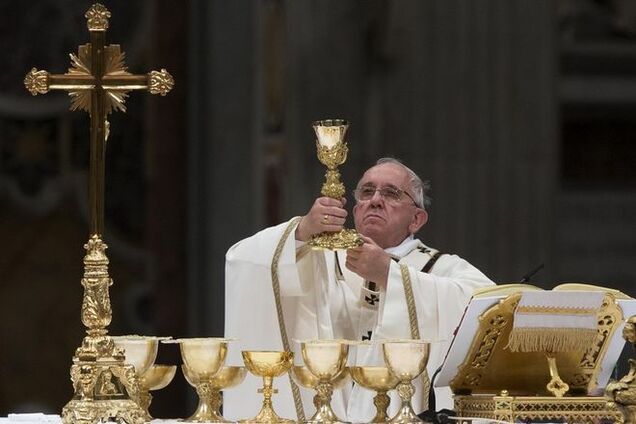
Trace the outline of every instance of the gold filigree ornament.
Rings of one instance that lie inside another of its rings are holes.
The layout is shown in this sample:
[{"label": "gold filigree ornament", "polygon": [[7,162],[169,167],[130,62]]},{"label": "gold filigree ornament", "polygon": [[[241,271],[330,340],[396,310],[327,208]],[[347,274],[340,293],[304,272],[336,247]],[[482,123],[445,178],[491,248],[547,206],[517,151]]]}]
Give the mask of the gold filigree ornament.
[{"label": "gold filigree ornament", "polygon": [[48,72],[43,70],[37,70],[36,68],[32,68],[32,69],[25,77],[24,82],[25,86],[30,93],[34,96],[38,94],[45,94],[49,91],[48,80]]},{"label": "gold filigree ornament", "polygon": [[174,86],[174,79],[165,69],[161,69],[161,71],[151,71],[149,74],[149,90],[151,94],[159,94],[164,97]]},{"label": "gold filigree ornament", "polygon": [[94,3],[90,8],[85,14],[85,18],[87,18],[87,26],[90,31],[104,31],[108,29],[109,24],[108,20],[111,16],[110,12],[109,12],[105,6],[99,3]]}]

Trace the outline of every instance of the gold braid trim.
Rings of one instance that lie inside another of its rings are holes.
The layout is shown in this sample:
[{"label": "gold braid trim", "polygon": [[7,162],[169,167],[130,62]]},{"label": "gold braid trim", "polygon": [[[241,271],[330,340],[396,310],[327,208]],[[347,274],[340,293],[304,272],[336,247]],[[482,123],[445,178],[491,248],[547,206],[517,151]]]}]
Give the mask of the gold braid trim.
[{"label": "gold braid trim", "polygon": [[[271,264],[271,272],[272,286],[274,294],[282,343],[285,351],[291,351],[283,314],[280,292],[280,284],[278,274],[278,267],[281,254],[285,243],[291,232],[302,217],[296,217],[290,221],[276,247]],[[298,387],[292,379],[290,370],[288,375],[291,386],[297,417],[300,422],[306,421],[302,401]]]},{"label": "gold braid trim", "polygon": [[569,307],[545,306],[517,306],[515,313],[534,314],[568,315],[594,315],[598,312],[597,308]]},{"label": "gold braid trim", "polygon": [[[401,273],[406,299],[410,325],[411,337],[413,339],[420,339],[419,329],[415,301],[412,289],[412,285],[408,266],[404,264],[400,264]],[[428,410],[428,396],[431,389],[430,384],[430,380],[426,368],[422,374],[423,390],[423,407]]]},{"label": "gold braid trim", "polygon": [[585,351],[592,346],[597,335],[598,329],[570,328],[550,328],[520,327],[522,328],[512,328],[506,348],[513,352],[556,352]]}]

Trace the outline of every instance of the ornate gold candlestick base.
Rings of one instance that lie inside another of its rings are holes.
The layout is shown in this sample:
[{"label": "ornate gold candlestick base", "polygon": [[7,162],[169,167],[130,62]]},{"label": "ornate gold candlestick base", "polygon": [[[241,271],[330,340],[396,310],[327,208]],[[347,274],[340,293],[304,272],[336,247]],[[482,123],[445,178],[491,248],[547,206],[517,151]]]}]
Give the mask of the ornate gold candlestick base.
[{"label": "ornate gold candlestick base", "polygon": [[123,361],[118,361],[94,363],[79,361],[70,368],[76,396],[62,409],[62,422],[66,424],[91,424],[99,422],[116,421],[131,424],[140,424],[146,422],[146,412],[133,400],[129,396],[138,395],[138,384],[133,367],[124,365]]},{"label": "ornate gold candlestick base", "polygon": [[81,345],[76,351],[71,369],[71,378],[75,393],[73,398],[62,410],[62,420],[64,424],[91,424],[103,421],[115,421],[131,424],[140,424],[146,422],[146,413],[139,405],[140,385],[134,366],[125,364],[124,350],[116,347],[106,329],[112,318],[108,289],[112,281],[108,274],[109,261],[105,253],[107,247],[97,235],[93,235],[85,246],[87,252],[84,258],[84,277],[81,282],[84,288],[84,294],[81,314],[83,323],[87,328],[87,333]]}]

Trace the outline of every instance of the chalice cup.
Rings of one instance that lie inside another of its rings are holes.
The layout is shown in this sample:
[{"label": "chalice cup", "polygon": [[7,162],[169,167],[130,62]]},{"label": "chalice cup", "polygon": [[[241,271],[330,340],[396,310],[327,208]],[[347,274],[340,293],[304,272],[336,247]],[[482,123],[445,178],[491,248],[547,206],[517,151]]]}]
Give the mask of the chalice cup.
[{"label": "chalice cup", "polygon": [[175,375],[176,371],[176,365],[160,365],[154,364],[140,377],[140,406],[146,413],[148,417],[152,418],[149,412],[149,407],[152,401],[152,396],[149,391],[155,391],[166,387],[171,382]]},{"label": "chalice cup", "polygon": [[249,372],[255,375],[263,378],[263,388],[258,390],[259,393],[263,393],[264,398],[260,412],[253,418],[238,421],[244,423],[292,423],[294,420],[279,417],[273,409],[272,400],[272,395],[279,391],[273,388],[273,378],[280,376],[289,371],[293,363],[293,352],[285,351],[243,351],[242,354],[245,365]]},{"label": "chalice cup", "polygon": [[[320,381],[317,377],[313,375],[306,366],[294,366],[292,369],[292,375],[295,382],[301,386],[316,391],[313,402],[317,412],[306,422],[312,423],[317,422],[321,422],[321,408],[322,402],[320,393],[318,393],[317,388]],[[333,389],[339,389],[345,386],[351,379],[349,373],[348,368],[345,368],[336,379],[332,381]],[[338,419],[334,414],[332,422],[336,422]]]},{"label": "chalice cup", "polygon": [[[349,125],[346,120],[338,119],[319,120],[312,124],[317,138],[316,143],[318,160],[327,167],[324,183],[321,190],[321,195],[340,200],[345,196],[345,188],[340,179],[340,174],[337,167],[346,161],[348,148],[344,139]],[[343,229],[339,232],[327,232],[316,235],[311,238],[309,243],[312,248],[333,250],[354,248],[363,244],[363,240],[355,230]],[[326,224],[330,217],[324,216]]]},{"label": "chalice cup", "polygon": [[411,399],[415,391],[412,381],[416,378],[425,370],[428,359],[430,347],[430,343],[417,340],[401,340],[386,342],[383,345],[383,353],[386,364],[390,371],[398,380],[397,390],[402,402],[401,406],[396,416],[391,419],[389,423],[404,424],[419,423],[424,422],[414,413],[411,403]]},{"label": "chalice cup", "polygon": [[235,386],[241,383],[246,375],[246,368],[237,366],[228,366],[224,367],[213,377],[203,384],[197,376],[190,372],[188,368],[184,365],[182,369],[184,375],[189,384],[196,388],[199,398],[199,404],[192,418],[196,417],[196,422],[225,423],[233,422],[225,419],[221,414],[220,409],[222,405],[222,400],[221,391]]},{"label": "chalice cup", "polygon": [[315,387],[317,393],[317,397],[314,401],[317,410],[310,422],[324,423],[345,422],[336,416],[330,404],[335,383],[345,371],[349,347],[346,341],[339,340],[315,340],[309,341],[301,342],[301,351],[304,362],[308,370],[316,377],[317,381]]},{"label": "chalice cup", "polygon": [[227,352],[227,346],[228,340],[221,338],[187,338],[174,341],[180,344],[180,349],[183,362],[182,369],[187,380],[196,390],[199,400],[199,404],[197,409],[194,414],[184,421],[191,422],[209,422],[213,421],[212,388],[211,381],[219,372],[224,363]]},{"label": "chalice cup", "polygon": [[395,388],[399,381],[397,377],[391,373],[387,367],[371,366],[356,366],[350,368],[350,372],[351,376],[355,382],[365,388],[375,391],[374,404],[376,408],[376,414],[370,423],[385,423],[388,421],[387,410],[390,403],[390,398],[387,394],[387,391]]},{"label": "chalice cup", "polygon": [[143,404],[144,402],[144,390],[141,383],[141,378],[151,367],[155,362],[158,351],[158,345],[159,341],[165,338],[151,336],[129,335],[123,336],[111,336],[116,348],[122,350],[124,354],[126,364],[134,365],[135,373],[134,378],[139,389],[138,393],[130,393],[131,397],[140,407],[146,411],[146,420],[151,418]]}]

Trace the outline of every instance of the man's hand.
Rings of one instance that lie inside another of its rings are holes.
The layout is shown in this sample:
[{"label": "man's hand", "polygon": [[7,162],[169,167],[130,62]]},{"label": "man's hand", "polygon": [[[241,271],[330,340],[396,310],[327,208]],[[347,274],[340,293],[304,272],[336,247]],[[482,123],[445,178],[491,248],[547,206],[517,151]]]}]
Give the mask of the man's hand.
[{"label": "man's hand", "polygon": [[364,241],[364,244],[360,246],[347,251],[346,267],[366,280],[374,282],[381,286],[386,287],[391,258],[385,251],[374,242],[371,238],[360,235]]},{"label": "man's hand", "polygon": [[316,199],[310,210],[301,220],[295,232],[295,239],[301,241],[307,241],[314,235],[324,232],[337,232],[342,230],[348,212],[344,209],[345,199],[339,200],[327,197],[321,197]]}]

